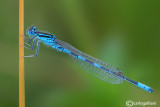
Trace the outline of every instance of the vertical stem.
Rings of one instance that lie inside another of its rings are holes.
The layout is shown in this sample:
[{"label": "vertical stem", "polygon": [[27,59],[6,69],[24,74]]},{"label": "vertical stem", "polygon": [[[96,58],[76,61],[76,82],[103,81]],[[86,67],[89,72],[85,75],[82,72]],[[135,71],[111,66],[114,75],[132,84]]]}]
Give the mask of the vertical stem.
[{"label": "vertical stem", "polygon": [[19,0],[19,107],[25,107],[25,86],[24,71],[24,56],[23,58],[24,54],[24,47],[21,45],[24,45],[24,40],[22,36],[23,34],[24,36],[24,0]]}]

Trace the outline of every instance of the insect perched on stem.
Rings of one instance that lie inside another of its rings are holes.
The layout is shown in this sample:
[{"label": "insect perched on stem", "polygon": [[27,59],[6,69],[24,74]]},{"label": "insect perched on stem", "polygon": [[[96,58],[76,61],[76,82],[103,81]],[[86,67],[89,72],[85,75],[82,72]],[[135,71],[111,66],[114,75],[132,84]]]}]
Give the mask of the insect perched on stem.
[{"label": "insect perched on stem", "polygon": [[[31,50],[33,50],[35,46],[35,44],[37,45],[36,52],[36,54],[35,55],[23,56],[26,57],[36,57],[38,54],[39,50],[39,46],[40,42],[41,42],[49,46],[54,49],[58,50],[58,51],[66,53],[76,62],[84,68],[85,68],[87,72],[91,74],[93,76],[103,81],[113,84],[119,84],[123,82],[124,80],[134,85],[147,91],[151,93],[153,92],[153,89],[141,83],[130,79],[124,76],[120,69],[114,68],[114,67],[99,60],[84,53],[75,48],[69,44],[58,39],[53,35],[37,31],[37,28],[34,26],[33,26],[28,29],[27,34],[28,35],[32,38],[27,41],[26,37],[25,40],[28,43],[26,43],[30,48],[23,46]],[[28,44],[33,40],[33,44],[31,45]]]}]

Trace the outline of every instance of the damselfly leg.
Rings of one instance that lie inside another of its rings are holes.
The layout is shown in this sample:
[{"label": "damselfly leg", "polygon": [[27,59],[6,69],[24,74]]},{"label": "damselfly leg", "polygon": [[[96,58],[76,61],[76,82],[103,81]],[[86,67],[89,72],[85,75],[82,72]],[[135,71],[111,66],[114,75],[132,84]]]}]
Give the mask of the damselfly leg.
[{"label": "damselfly leg", "polygon": [[[36,44],[37,44],[36,52],[35,55],[31,55],[25,56],[23,57],[34,57],[38,56],[40,43],[38,40]],[[35,44],[35,40],[34,38],[34,43],[31,50],[33,50]],[[25,45],[24,47],[26,48]],[[27,49],[28,49],[28,48],[27,47]]]},{"label": "damselfly leg", "polygon": [[[36,44],[37,46],[35,55],[28,55],[23,57],[36,57],[38,55],[39,49],[39,41],[37,41],[37,44],[36,42],[36,38],[33,37],[29,38],[25,36],[21,35],[24,39],[25,42],[23,43],[28,46],[20,45],[27,49],[32,50],[34,49],[35,45]],[[33,39],[33,44],[31,46],[30,44]]]}]

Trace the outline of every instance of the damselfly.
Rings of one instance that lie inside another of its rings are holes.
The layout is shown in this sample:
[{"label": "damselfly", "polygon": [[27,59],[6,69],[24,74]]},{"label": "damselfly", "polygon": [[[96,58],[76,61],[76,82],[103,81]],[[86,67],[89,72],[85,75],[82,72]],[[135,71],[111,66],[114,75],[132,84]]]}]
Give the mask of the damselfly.
[{"label": "damselfly", "polygon": [[[132,84],[149,92],[151,93],[154,91],[150,87],[145,85],[141,83],[130,79],[124,76],[122,72],[118,69],[97,59],[86,54],[80,51],[74,47],[69,44],[58,39],[53,35],[37,31],[37,29],[34,25],[27,30],[27,35],[29,35],[31,37],[28,41],[27,39],[29,38],[25,37],[25,42],[28,42],[26,43],[25,44],[32,48],[29,48],[25,46],[23,46],[29,49],[33,50],[35,46],[35,44],[37,45],[36,52],[36,54],[35,55],[23,56],[26,57],[36,57],[38,54],[39,50],[39,46],[40,42],[44,43],[46,45],[50,46],[50,47],[55,49],[61,52],[67,53],[72,59],[84,68],[85,68],[87,72],[91,74],[93,76],[103,81],[113,84],[119,84],[123,82],[124,80]],[[29,45],[29,42],[30,44],[33,39],[33,44],[31,45]]]}]

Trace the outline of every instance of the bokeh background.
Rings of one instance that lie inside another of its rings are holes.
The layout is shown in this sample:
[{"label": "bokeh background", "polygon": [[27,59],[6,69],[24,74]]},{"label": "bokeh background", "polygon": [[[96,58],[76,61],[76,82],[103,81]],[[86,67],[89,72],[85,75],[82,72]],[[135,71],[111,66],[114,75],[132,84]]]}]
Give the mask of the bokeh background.
[{"label": "bokeh background", "polygon": [[[156,102],[159,107],[160,95],[159,91],[160,89],[160,32],[160,1],[134,0],[126,0],[122,1],[116,0],[50,0],[25,0],[25,30],[32,25],[38,26],[38,30],[54,34],[57,38],[66,42],[72,45],[78,49],[105,62],[120,68],[126,76],[132,79],[143,83],[153,88],[154,92],[151,94],[126,82],[119,85],[115,85],[103,82],[92,77],[71,60],[66,54],[58,52],[42,44],[41,45],[39,54],[37,58],[25,58],[25,65],[26,107],[109,107],[125,107],[128,100],[145,102],[147,101]],[[0,20],[0,29],[1,33],[0,46],[0,107],[18,107],[18,1],[8,0],[0,0],[0,11],[1,15]],[[25,50],[25,55],[30,55],[35,53],[35,51]]]}]

